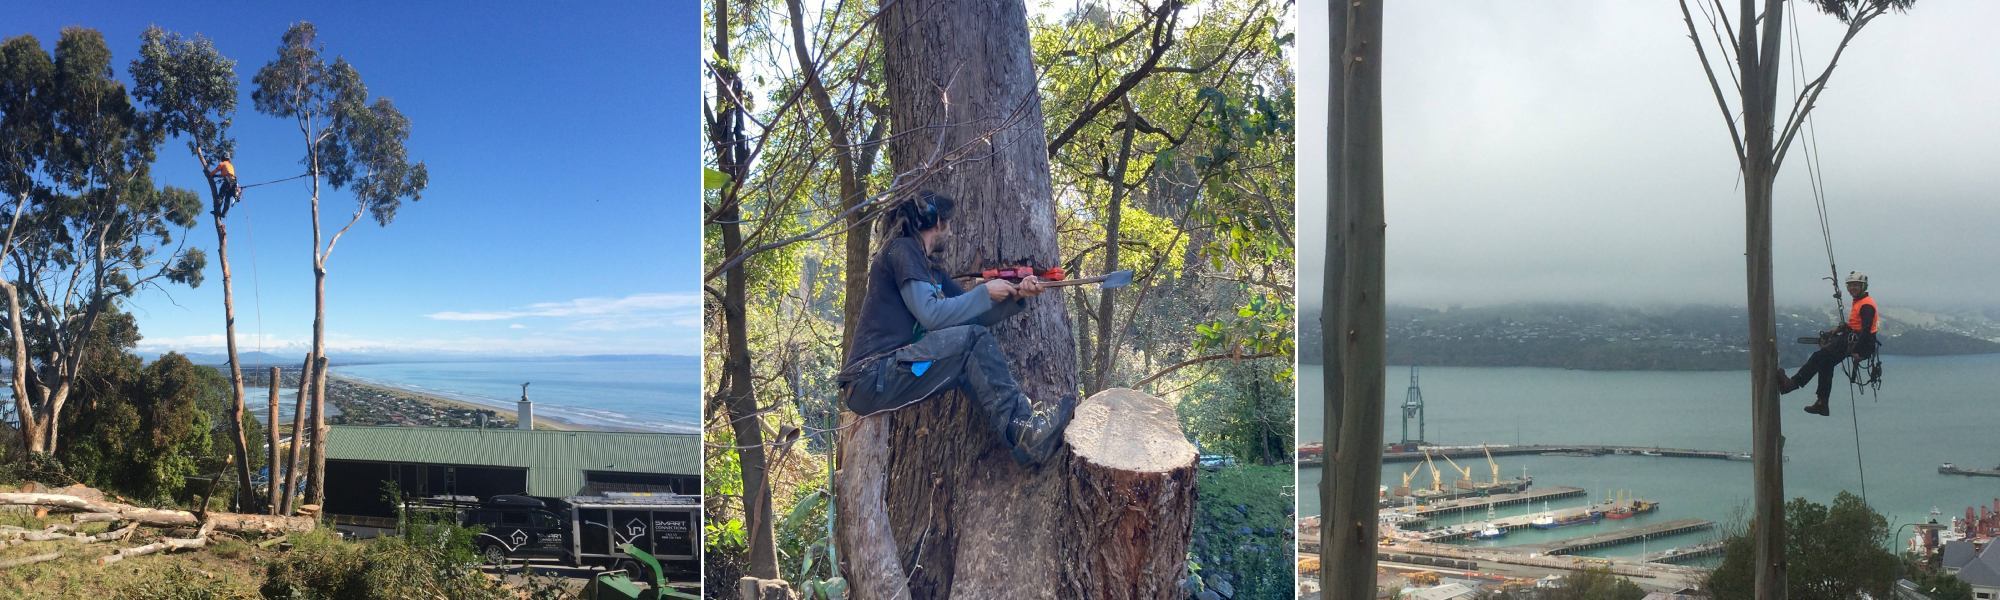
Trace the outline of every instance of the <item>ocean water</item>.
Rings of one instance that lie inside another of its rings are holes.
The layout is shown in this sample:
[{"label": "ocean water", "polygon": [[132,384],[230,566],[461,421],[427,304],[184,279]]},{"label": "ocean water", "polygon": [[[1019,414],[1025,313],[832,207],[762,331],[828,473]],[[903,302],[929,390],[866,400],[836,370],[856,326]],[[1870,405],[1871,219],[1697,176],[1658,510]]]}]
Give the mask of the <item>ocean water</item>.
[{"label": "ocean water", "polygon": [[[1885,383],[1878,396],[1850,396],[1837,381],[1828,418],[1801,411],[1811,400],[1810,388],[1781,397],[1786,439],[1785,494],[1827,504],[1842,490],[1860,494],[1865,466],[1867,500],[1896,527],[1925,520],[1933,507],[1942,509],[1945,519],[2000,496],[2000,479],[1942,475],[1935,470],[1942,463],[1988,467],[2000,463],[2000,355],[1945,357],[1884,357]],[[1428,441],[1449,445],[1558,443],[1650,446],[1747,452],[1751,446],[1748,372],[1606,372],[1551,369],[1429,367],[1418,370],[1426,411]],[[1672,519],[1697,518],[1718,522],[1718,531],[1747,522],[1753,493],[1751,462],[1636,456],[1595,457],[1497,456],[1504,477],[1520,476],[1524,467],[1539,485],[1569,485],[1590,490],[1589,497],[1553,502],[1552,508],[1575,507],[1620,491],[1662,503],[1658,512],[1632,519],[1549,531],[1522,530],[1480,545],[1502,546],[1542,542]],[[1304,364],[1300,373],[1300,443],[1321,441],[1324,419],[1323,368]],[[1386,372],[1384,440],[1395,443],[1403,432],[1400,407],[1409,385],[1409,366],[1390,366]],[[1627,556],[1705,541],[1717,533],[1690,534],[1598,551],[1600,555]],[[1321,468],[1300,470],[1300,514],[1319,515],[1318,489]],[[1417,463],[1385,464],[1381,481],[1393,488]],[[1491,477],[1483,458],[1460,462],[1478,478]],[[1501,509],[1498,517],[1543,511],[1539,505]],[[1483,511],[1442,522],[1471,523],[1486,519]],[[1412,478],[1415,487],[1430,485],[1428,467]],[[1439,460],[1447,487],[1457,477]],[[1861,461],[1857,464],[1857,419]]]},{"label": "ocean water", "polygon": [[538,416],[558,418],[583,425],[668,432],[697,432],[700,426],[700,370],[698,357],[651,356],[637,357],[580,358],[450,362],[404,362],[331,366],[332,375],[489,406],[508,416],[514,413],[523,382],[531,382],[528,393]]}]

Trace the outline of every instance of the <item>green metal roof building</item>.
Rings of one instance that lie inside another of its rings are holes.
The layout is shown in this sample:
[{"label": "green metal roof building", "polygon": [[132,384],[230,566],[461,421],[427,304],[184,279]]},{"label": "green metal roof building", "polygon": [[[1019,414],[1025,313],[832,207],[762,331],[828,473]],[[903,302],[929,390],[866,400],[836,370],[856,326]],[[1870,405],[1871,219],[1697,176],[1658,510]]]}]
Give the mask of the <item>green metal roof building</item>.
[{"label": "green metal roof building", "polygon": [[616,491],[700,493],[701,441],[698,434],[367,426],[332,426],[328,438],[325,511],[331,514],[385,516],[394,514],[384,497],[384,484],[393,482],[405,496],[463,495],[483,498],[500,494],[558,497]]}]

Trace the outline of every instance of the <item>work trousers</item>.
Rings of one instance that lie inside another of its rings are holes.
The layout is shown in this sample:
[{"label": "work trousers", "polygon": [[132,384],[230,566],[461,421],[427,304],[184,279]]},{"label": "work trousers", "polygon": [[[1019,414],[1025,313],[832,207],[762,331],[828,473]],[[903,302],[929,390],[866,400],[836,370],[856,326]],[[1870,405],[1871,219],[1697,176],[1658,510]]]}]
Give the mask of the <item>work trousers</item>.
[{"label": "work trousers", "polygon": [[[1850,349],[1855,346],[1854,336],[1850,334],[1815,351],[1791,378],[1796,387],[1803,387],[1807,382],[1817,378],[1816,398],[1823,403],[1830,397],[1836,368],[1854,352]],[[1872,349],[1863,349],[1864,358],[1873,354]]]},{"label": "work trousers", "polygon": [[1010,433],[1010,424],[1016,421],[1027,421],[1032,409],[1029,400],[1020,390],[992,333],[984,325],[963,325],[929,332],[918,341],[887,354],[864,360],[842,372],[841,380],[845,405],[860,416],[900,408],[947,391],[960,390],[981,407],[989,427],[1011,446],[1016,441]]}]

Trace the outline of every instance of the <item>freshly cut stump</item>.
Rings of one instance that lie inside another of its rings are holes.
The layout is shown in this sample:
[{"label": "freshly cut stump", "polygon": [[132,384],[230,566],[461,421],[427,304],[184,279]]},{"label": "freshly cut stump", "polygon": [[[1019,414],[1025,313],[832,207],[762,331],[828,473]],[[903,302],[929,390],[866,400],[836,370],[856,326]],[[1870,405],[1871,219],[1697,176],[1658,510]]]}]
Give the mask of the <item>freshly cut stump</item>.
[{"label": "freshly cut stump", "polygon": [[1180,598],[1179,582],[1184,578],[1196,501],[1195,474],[1197,452],[1180,429],[1174,409],[1163,400],[1126,388],[1111,388],[1083,400],[1064,435],[1073,454],[1069,487],[1069,513],[1075,524],[1069,578],[1094,599]]}]

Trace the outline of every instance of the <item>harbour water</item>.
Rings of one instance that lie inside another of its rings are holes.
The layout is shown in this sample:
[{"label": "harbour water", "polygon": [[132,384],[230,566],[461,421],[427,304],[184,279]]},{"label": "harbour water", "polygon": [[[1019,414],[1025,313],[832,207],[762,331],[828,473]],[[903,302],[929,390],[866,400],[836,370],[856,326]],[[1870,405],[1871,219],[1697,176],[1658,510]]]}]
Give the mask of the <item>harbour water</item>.
[{"label": "harbour water", "polygon": [[[1884,358],[1885,382],[1878,396],[1856,396],[1853,408],[1863,459],[1857,464],[1857,431],[1846,389],[1835,386],[1831,418],[1807,414],[1800,409],[1812,401],[1810,388],[1782,397],[1788,460],[1784,465],[1787,495],[1828,505],[1842,489],[1860,495],[1864,467],[1869,505],[1890,519],[1891,528],[1925,519],[1935,505],[1948,517],[2000,496],[2000,479],[1938,474],[1940,462],[1989,468],[2000,461],[2000,355]],[[1426,411],[1426,440],[1447,445],[1564,443],[1645,446],[1747,452],[1751,448],[1748,371],[1683,372],[1583,371],[1553,369],[1427,367],[1418,370]],[[1752,494],[1752,465],[1748,462],[1644,456],[1564,457],[1531,455],[1498,458],[1503,477],[1519,477],[1524,467],[1539,485],[1569,485],[1591,490],[1590,498],[1555,502],[1551,508],[1576,507],[1618,491],[1662,503],[1657,513],[1626,520],[1546,531],[1522,530],[1476,545],[1503,546],[1538,543],[1672,519],[1695,518],[1716,521],[1717,529],[1591,552],[1603,556],[1631,556],[1699,543],[1747,522]],[[1299,443],[1321,441],[1323,424],[1322,367],[1300,366]],[[1385,442],[1397,442],[1402,436],[1401,409],[1409,383],[1409,366],[1387,368]],[[1432,475],[1421,463],[1391,463],[1383,466],[1382,483],[1394,487],[1414,467],[1413,487],[1429,487]],[[1320,467],[1300,469],[1300,513],[1317,516]],[[1459,462],[1479,479],[1491,478],[1485,459]],[[1483,522],[1485,511],[1440,520],[1445,525]],[[1499,517],[1545,510],[1541,504],[1498,510]],[[1437,460],[1446,487],[1458,478],[1449,466]]]},{"label": "harbour water", "polygon": [[699,358],[676,356],[645,356],[446,362],[408,362],[340,365],[330,368],[333,375],[380,385],[489,406],[503,414],[513,415],[523,382],[532,382],[527,391],[538,416],[560,418],[580,425],[667,432],[699,432],[700,390]]}]

